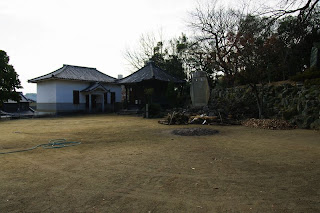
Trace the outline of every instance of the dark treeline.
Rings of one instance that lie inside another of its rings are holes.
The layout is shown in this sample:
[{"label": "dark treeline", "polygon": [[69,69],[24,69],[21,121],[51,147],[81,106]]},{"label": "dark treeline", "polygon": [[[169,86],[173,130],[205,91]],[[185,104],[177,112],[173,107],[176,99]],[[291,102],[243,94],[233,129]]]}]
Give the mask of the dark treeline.
[{"label": "dark treeline", "polygon": [[[191,12],[188,26],[193,32],[193,36],[182,35],[178,38],[168,41],[158,40],[154,37],[142,36],[140,43],[141,50],[127,51],[126,57],[137,69],[150,59],[173,75],[189,80],[192,72],[199,70],[207,72],[213,86],[230,87],[242,85],[249,85],[255,95],[260,118],[263,113],[263,105],[261,97],[261,91],[264,85],[271,82],[295,79],[303,72],[307,73],[315,71],[310,68],[310,54],[314,43],[320,41],[320,9],[318,5],[318,0],[304,0],[294,9],[294,1],[284,0],[282,8],[256,13],[244,13],[245,9],[241,10],[220,8],[213,4],[200,5]],[[320,76],[312,74],[310,76]]]},{"label": "dark treeline", "polygon": [[286,10],[278,9],[268,13],[270,15],[246,14],[239,10],[231,9],[217,8],[214,3],[203,6],[198,6],[190,15],[190,20],[188,26],[194,32],[193,36],[182,35],[178,38],[167,41],[149,35],[140,37],[140,51],[126,51],[126,57],[135,69],[143,66],[145,62],[151,59],[164,69],[179,77],[189,78],[190,72],[198,70],[205,71],[215,80],[219,79],[219,83],[229,86],[244,84],[269,82],[286,80],[309,67],[310,63],[310,53],[314,42],[320,41],[320,10],[316,2],[308,0],[306,4],[296,9]]}]

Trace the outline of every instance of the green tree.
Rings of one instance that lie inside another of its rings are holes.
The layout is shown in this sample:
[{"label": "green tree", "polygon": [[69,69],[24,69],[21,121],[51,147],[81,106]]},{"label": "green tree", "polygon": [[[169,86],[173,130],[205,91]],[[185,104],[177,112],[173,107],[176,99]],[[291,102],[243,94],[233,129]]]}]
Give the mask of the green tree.
[{"label": "green tree", "polygon": [[19,95],[16,91],[16,89],[22,88],[20,81],[18,78],[18,74],[15,71],[13,66],[9,64],[9,57],[5,51],[1,50],[0,51],[0,107],[2,106],[3,102],[10,100],[9,99],[17,101],[21,100]]},{"label": "green tree", "polygon": [[318,6],[313,11],[304,22],[299,22],[299,16],[288,16],[280,20],[277,30],[277,34],[279,39],[284,45],[283,49],[285,53],[281,64],[283,75],[283,79],[287,79],[292,76],[302,71],[307,66],[309,66],[311,48],[312,48],[314,42],[320,41],[320,35],[317,33],[320,28],[320,11]]},{"label": "green tree", "polygon": [[190,39],[185,36],[187,35],[182,34],[179,38],[174,40],[174,45],[177,51],[176,55],[179,60],[182,64],[182,68],[183,67],[185,71],[186,79],[190,80],[191,78],[191,73],[195,71],[203,71],[207,72],[209,76],[212,76],[215,72],[215,64],[213,63],[212,56],[211,52],[204,49],[202,43],[200,42],[196,39],[190,40]]},{"label": "green tree", "polygon": [[[238,72],[236,75],[238,81],[242,84],[248,84],[252,89],[254,95],[256,99],[257,106],[259,114],[260,119],[263,115],[263,86],[267,83],[268,79],[268,74],[270,70],[270,64],[276,63],[277,57],[273,57],[274,51],[272,44],[276,44],[269,35],[272,34],[271,29],[267,27],[266,19],[250,15],[249,15],[244,18],[240,20],[239,29],[236,35],[234,36],[238,39],[231,39],[233,40],[237,40],[235,44],[237,51],[236,57],[238,58]],[[258,87],[257,85],[261,85]]]},{"label": "green tree", "polygon": [[168,48],[164,49],[163,47],[163,43],[159,41],[156,47],[154,47],[154,53],[150,59],[148,60],[151,60],[155,62],[158,66],[164,70],[165,70],[171,75],[181,79],[185,79],[186,77],[185,70],[183,66],[183,62],[181,58],[179,58],[179,57],[176,50],[177,46],[173,46],[169,54],[169,52]]}]

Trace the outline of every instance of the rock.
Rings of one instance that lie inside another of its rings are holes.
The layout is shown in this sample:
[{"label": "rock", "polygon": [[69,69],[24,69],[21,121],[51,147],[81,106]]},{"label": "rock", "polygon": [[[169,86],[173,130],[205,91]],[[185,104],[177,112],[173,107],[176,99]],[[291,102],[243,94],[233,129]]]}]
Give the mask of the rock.
[{"label": "rock", "polygon": [[[315,120],[320,119],[319,115],[315,116],[320,110],[320,91],[319,86],[314,86],[310,87],[287,85],[279,85],[265,86],[263,99],[264,101],[264,115],[269,118],[286,119],[292,121],[301,128],[310,128],[311,123],[315,122]],[[234,118],[240,119],[254,117],[258,114],[256,102],[250,86],[243,86],[238,88],[220,89],[219,90],[213,89],[212,105],[210,105],[210,111],[212,111],[219,116],[219,111],[225,120],[228,114],[232,114]],[[220,95],[220,98],[216,97]]]}]

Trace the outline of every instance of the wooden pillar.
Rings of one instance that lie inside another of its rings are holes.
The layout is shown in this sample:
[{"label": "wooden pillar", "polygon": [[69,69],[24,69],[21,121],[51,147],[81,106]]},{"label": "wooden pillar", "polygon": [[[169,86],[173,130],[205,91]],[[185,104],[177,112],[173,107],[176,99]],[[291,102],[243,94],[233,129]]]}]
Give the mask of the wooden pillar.
[{"label": "wooden pillar", "polygon": [[92,110],[92,105],[91,98],[91,94],[89,94],[89,112],[93,111]]},{"label": "wooden pillar", "polygon": [[126,108],[128,108],[128,89],[127,85],[125,85],[125,89],[126,95],[125,100],[126,104]]},{"label": "wooden pillar", "polygon": [[102,97],[102,112],[106,111],[105,110],[104,101],[104,96],[105,96],[103,92]]}]

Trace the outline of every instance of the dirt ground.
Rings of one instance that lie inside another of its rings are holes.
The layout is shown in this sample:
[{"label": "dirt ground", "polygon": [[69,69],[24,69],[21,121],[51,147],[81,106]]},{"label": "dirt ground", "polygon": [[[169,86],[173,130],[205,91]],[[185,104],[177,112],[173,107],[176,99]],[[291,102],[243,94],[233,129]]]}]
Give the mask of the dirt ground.
[{"label": "dirt ground", "polygon": [[0,155],[0,212],[178,212],[320,212],[320,132],[308,130],[268,130],[256,129],[240,126],[205,126],[219,131],[219,134],[207,136],[181,136],[170,134],[173,129],[181,128],[204,127],[196,125],[182,126],[169,126],[157,124],[157,120],[126,116],[108,115],[0,121],[0,152],[29,148],[38,144],[47,143],[49,139],[64,138],[70,141],[80,141],[81,145],[60,149],[38,149],[28,152]]}]

